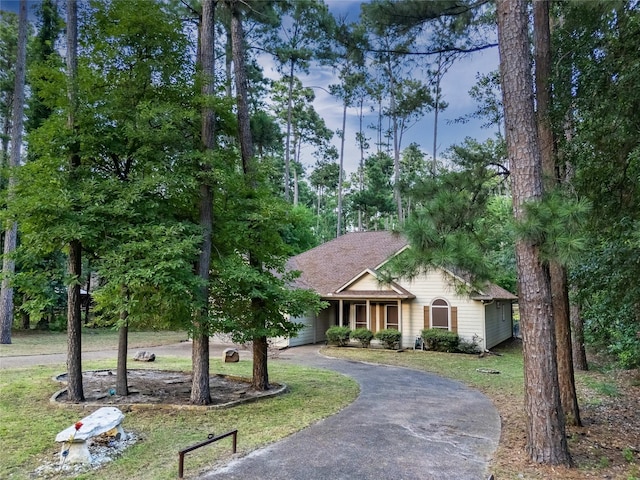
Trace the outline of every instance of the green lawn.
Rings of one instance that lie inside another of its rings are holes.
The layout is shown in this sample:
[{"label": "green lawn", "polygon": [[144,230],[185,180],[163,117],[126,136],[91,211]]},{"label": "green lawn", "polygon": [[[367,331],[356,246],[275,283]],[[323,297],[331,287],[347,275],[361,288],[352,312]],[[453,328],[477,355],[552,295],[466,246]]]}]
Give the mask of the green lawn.
[{"label": "green lawn", "polygon": [[[523,396],[523,367],[522,352],[519,346],[501,348],[498,355],[489,355],[482,358],[476,355],[454,354],[429,351],[411,350],[400,351],[377,349],[327,347],[323,350],[325,354],[336,357],[383,364],[401,366],[435,373],[442,376],[460,381],[485,392],[498,389],[503,392]],[[499,374],[482,373],[477,369],[492,370],[500,372]]]},{"label": "green lawn", "polygon": [[[74,478],[85,479],[129,479],[152,480],[173,479],[177,477],[177,453],[179,449],[204,440],[209,433],[219,433],[238,428],[238,452],[245,453],[289,435],[338,411],[353,401],[358,393],[357,383],[347,377],[329,371],[300,367],[286,362],[270,361],[270,379],[274,382],[288,384],[289,392],[280,396],[227,409],[206,411],[178,410],[171,412],[164,410],[127,412],[123,425],[126,430],[135,431],[142,439],[126,451],[123,456],[100,469]],[[28,479],[43,459],[52,460],[59,454],[59,445],[54,442],[55,434],[89,414],[76,407],[63,407],[50,404],[49,397],[61,387],[50,378],[55,374],[60,373],[59,369],[43,367],[9,370],[0,370],[0,436],[2,443],[0,454],[0,478]],[[231,454],[230,438],[203,448],[187,455],[185,465],[185,478],[194,478],[203,468],[210,468],[217,462],[228,460]],[[250,361],[242,361],[236,364],[225,364],[215,358],[211,360],[211,373],[219,373],[250,376],[252,366]],[[168,358],[155,361],[154,369],[190,370],[190,359]],[[85,362],[83,367],[88,370],[114,367],[114,361]]]},{"label": "green lawn", "polygon": [[[65,353],[67,346],[67,332],[50,332],[34,330],[17,330],[12,333],[12,343],[8,345],[0,344],[0,357],[45,354]],[[187,332],[163,331],[129,331],[129,348],[142,348],[160,345],[172,344],[187,340]],[[82,351],[93,351],[117,349],[118,343],[118,332],[112,329],[100,328],[82,328]]]}]

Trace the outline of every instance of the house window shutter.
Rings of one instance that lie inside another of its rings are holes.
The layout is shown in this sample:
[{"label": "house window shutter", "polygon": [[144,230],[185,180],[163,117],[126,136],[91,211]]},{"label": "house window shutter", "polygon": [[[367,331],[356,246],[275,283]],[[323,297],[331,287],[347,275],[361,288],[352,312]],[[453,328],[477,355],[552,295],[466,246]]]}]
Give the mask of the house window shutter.
[{"label": "house window shutter", "polygon": [[424,329],[429,329],[430,327],[430,307],[427,305],[425,305],[423,309],[424,311]]},{"label": "house window shutter", "polygon": [[457,334],[458,328],[457,307],[452,306],[451,309],[451,331]]}]

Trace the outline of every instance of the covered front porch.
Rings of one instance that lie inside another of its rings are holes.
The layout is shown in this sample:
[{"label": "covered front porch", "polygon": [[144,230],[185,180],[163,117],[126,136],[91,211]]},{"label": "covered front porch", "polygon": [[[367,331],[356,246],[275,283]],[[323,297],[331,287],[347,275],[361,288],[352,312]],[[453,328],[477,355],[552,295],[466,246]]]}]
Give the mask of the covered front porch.
[{"label": "covered front porch", "polygon": [[334,319],[334,324],[340,326],[346,326],[354,330],[358,328],[365,328],[374,333],[386,329],[396,329],[402,332],[404,321],[408,322],[409,318],[404,318],[411,309],[403,309],[403,305],[413,300],[415,296],[408,292],[387,291],[351,292],[347,291],[324,300],[329,300],[331,315]]}]

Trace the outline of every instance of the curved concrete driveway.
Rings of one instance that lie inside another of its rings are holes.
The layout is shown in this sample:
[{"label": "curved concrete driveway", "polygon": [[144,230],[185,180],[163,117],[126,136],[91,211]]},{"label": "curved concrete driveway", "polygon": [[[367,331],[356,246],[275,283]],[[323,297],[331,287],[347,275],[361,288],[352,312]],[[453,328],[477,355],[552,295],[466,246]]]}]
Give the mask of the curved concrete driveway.
[{"label": "curved concrete driveway", "polygon": [[487,397],[456,382],[413,370],[327,358],[319,355],[317,347],[298,347],[282,352],[278,361],[289,360],[311,366],[334,370],[354,378],[360,384],[361,392],[356,401],[337,414],[270,446],[255,451],[201,478],[205,480],[222,479],[334,480],[339,479],[376,480],[412,479],[431,480],[478,480],[486,478],[487,463],[498,444],[500,433],[500,417]]}]

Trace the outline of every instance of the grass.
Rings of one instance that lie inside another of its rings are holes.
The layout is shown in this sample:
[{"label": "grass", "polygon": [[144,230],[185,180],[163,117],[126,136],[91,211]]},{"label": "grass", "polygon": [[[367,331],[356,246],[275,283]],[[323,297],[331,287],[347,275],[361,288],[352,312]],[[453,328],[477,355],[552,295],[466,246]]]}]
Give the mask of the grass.
[{"label": "grass", "polygon": [[586,385],[597,393],[602,396],[612,397],[616,397],[620,396],[620,392],[617,386],[613,383],[606,381],[599,381],[595,379],[584,376],[583,381]]},{"label": "grass", "polygon": [[[302,367],[283,362],[269,361],[270,379],[275,382],[288,384],[288,394],[223,410],[197,411],[132,411],[125,414],[124,428],[137,433],[142,439],[119,458],[100,469],[74,477],[80,479],[133,478],[143,480],[175,479],[177,475],[177,450],[206,439],[208,434],[238,429],[238,452],[245,453],[289,435],[338,411],[353,401],[358,393],[357,383],[347,377],[328,371]],[[49,398],[60,386],[50,378],[59,372],[59,368],[35,367],[1,371],[0,390],[0,436],[2,443],[0,454],[0,478],[27,479],[43,460],[53,461],[59,453],[59,445],[54,442],[55,435],[87,414],[77,407],[61,407],[49,403]],[[185,462],[185,478],[194,478],[204,469],[229,459],[231,451],[230,438],[205,447],[189,454]],[[228,365],[212,358],[211,372],[250,376],[252,366],[250,360]],[[154,362],[153,369],[190,370],[190,359],[167,357]],[[83,368],[88,370],[114,367],[114,361],[94,361],[84,363]]]},{"label": "grass", "polygon": [[[500,355],[479,356],[407,350],[403,352],[375,349],[326,347],[323,352],[329,355],[359,361],[395,365],[427,371],[462,382],[481,391],[492,399],[501,416],[503,427],[499,446],[490,469],[499,479],[582,480],[586,478],[610,478],[618,480],[640,480],[636,449],[628,445],[636,445],[632,432],[620,445],[619,450],[602,450],[601,444],[612,444],[622,436],[618,427],[611,431],[605,427],[619,408],[611,403],[638,396],[624,386],[616,386],[614,375],[607,377],[595,372],[581,372],[575,377],[582,394],[581,403],[590,418],[590,427],[569,429],[568,434],[579,468],[570,469],[529,464],[524,450],[523,372],[522,351],[517,344],[496,350]],[[284,437],[338,411],[353,400],[357,394],[357,384],[332,372],[298,367],[289,363],[271,360],[270,366],[271,381],[287,383],[292,391],[284,396],[226,410],[205,412],[177,411],[172,413],[148,411],[127,413],[124,427],[140,434],[142,440],[126,451],[123,456],[102,469],[75,478],[106,478],[165,479],[177,477],[177,450],[206,439],[207,434],[239,428],[239,450],[241,454]],[[61,368],[35,367],[13,370],[0,370],[0,478],[26,479],[43,458],[55,459],[60,448],[53,441],[56,434],[86,414],[77,409],[49,405],[48,398],[59,386],[50,379]],[[198,473],[230,458],[230,440],[224,440],[187,455],[185,478],[195,478]],[[250,376],[251,361],[228,365],[212,359],[212,373]],[[189,359],[163,356],[147,368],[186,370],[191,368]],[[83,363],[85,370],[114,367],[113,361],[96,361]],[[101,344],[115,346],[116,332],[100,332]],[[41,334],[40,339],[47,346],[34,345],[32,349],[53,348],[48,340],[50,334]],[[60,334],[61,341],[57,340],[60,353],[65,351],[66,336]],[[480,370],[497,370],[499,374],[483,374]],[[143,334],[143,338],[148,339],[155,334]],[[603,404],[594,410],[593,403]]]},{"label": "grass", "polygon": [[[52,332],[33,330],[17,330],[12,333],[12,344],[0,344],[0,357],[65,353],[67,346],[67,332]],[[129,340],[129,348],[142,348],[160,345],[173,344],[187,339],[187,334],[183,332],[169,331],[130,331],[128,336]],[[118,332],[112,329],[102,328],[83,328],[82,335],[82,351],[95,351],[117,349],[118,343]]]},{"label": "grass", "polygon": [[[375,349],[326,347],[323,351],[328,355],[348,359],[406,367],[431,372],[449,378],[457,380],[485,392],[499,390],[504,393],[508,393],[523,396],[523,366],[521,349],[517,347],[504,348],[500,351],[500,355],[489,355],[481,358],[476,355],[455,354],[427,351],[419,351],[409,350],[398,352],[391,350]],[[497,370],[500,374],[489,374],[480,372],[476,369]]]}]

